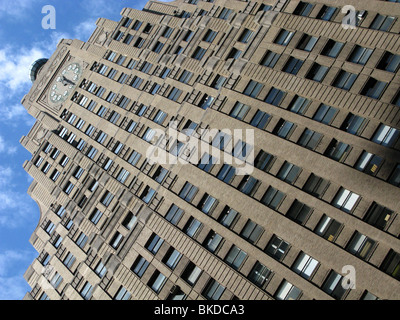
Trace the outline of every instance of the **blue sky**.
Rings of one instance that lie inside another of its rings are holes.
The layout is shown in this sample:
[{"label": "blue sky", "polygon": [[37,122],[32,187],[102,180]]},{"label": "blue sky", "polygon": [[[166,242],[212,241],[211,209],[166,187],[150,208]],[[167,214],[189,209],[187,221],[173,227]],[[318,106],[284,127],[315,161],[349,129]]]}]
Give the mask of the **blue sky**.
[{"label": "blue sky", "polygon": [[[35,120],[27,114],[20,102],[23,96],[28,93],[31,86],[29,71],[30,66],[36,59],[51,56],[60,38],[87,40],[95,28],[95,21],[100,17],[118,21],[120,17],[121,10],[125,7],[142,9],[147,1],[143,0],[14,0],[0,0],[0,161],[0,300],[21,300],[29,288],[22,275],[38,254],[29,243],[29,239],[38,222],[39,216],[39,211],[35,202],[28,196],[26,192],[32,180],[22,167],[24,161],[32,157],[19,143],[20,138],[28,133]],[[42,29],[42,20],[46,14],[42,13],[42,8],[46,5],[52,5],[56,10],[56,29]]]}]

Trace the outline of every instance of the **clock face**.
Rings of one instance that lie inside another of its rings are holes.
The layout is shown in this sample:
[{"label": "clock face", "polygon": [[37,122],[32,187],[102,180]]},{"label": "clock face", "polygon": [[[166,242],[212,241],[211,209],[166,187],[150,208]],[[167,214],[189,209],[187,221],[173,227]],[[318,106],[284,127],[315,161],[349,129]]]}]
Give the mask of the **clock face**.
[{"label": "clock face", "polygon": [[52,103],[58,104],[64,102],[75,87],[80,78],[82,74],[82,70],[81,66],[77,63],[72,63],[62,70],[62,71],[57,77],[50,89],[50,96],[49,98]]}]

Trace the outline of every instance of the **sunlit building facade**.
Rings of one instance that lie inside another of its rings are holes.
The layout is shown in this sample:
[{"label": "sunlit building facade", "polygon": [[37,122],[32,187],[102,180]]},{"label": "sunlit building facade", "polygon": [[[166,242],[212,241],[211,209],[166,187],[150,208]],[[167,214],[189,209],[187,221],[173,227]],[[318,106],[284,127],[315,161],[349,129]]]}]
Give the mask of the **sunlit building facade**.
[{"label": "sunlit building facade", "polygon": [[40,220],[30,240],[38,255],[24,275],[32,289],[24,299],[209,300],[319,300],[400,299],[400,293],[400,188],[400,76],[400,4],[395,1],[266,0],[262,1],[179,0],[167,3],[150,0],[143,10],[123,9],[120,22],[99,18],[88,42],[63,39],[50,59],[38,61],[31,70],[32,88],[21,102],[37,122],[20,142],[33,156],[22,166],[34,179],[28,191],[40,208]]}]

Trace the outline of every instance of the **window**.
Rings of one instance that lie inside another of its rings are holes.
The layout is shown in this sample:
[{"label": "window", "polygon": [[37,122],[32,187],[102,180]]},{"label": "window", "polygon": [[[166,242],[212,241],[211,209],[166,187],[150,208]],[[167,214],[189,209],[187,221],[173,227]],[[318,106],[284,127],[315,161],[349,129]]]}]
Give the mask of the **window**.
[{"label": "window", "polygon": [[253,146],[241,140],[239,140],[235,146],[232,151],[232,155],[237,158],[241,160],[245,160],[250,154],[253,149]]},{"label": "window", "polygon": [[310,69],[304,78],[318,82],[322,82],[326,75],[329,69],[328,67],[324,66],[321,65],[317,63],[313,63],[312,67]]},{"label": "window", "polygon": [[108,191],[106,191],[100,201],[104,206],[108,207],[113,199],[114,197],[114,195]]},{"label": "window", "polygon": [[260,151],[255,159],[254,163],[254,167],[263,171],[268,172],[269,170],[272,166],[275,160],[275,156],[272,155],[262,150],[260,150]]},{"label": "window", "polygon": [[160,53],[163,47],[164,47],[164,43],[163,43],[159,41],[158,41],[153,48],[152,51],[156,53]]},{"label": "window", "polygon": [[398,280],[400,280],[400,254],[396,252],[392,249],[390,249],[389,253],[388,253],[379,269],[386,273]]},{"label": "window", "polygon": [[219,300],[224,292],[226,288],[221,285],[215,280],[211,278],[202,292],[202,294],[206,299],[211,300]]},{"label": "window", "polygon": [[375,176],[381,165],[383,161],[384,160],[380,157],[366,151],[363,151],[363,152],[354,167],[356,169],[360,171],[370,175]]},{"label": "window", "polygon": [[90,299],[92,295],[93,289],[92,285],[88,282],[86,282],[84,286],[80,292],[80,294],[84,300],[90,300]]},{"label": "window", "polygon": [[274,210],[277,210],[279,206],[282,202],[285,197],[284,193],[270,186],[265,193],[260,201],[264,204],[270,208]]},{"label": "window", "polygon": [[233,11],[231,9],[223,8],[218,17],[219,19],[228,20]]},{"label": "window", "polygon": [[309,52],[311,52],[313,49],[315,45],[318,40],[318,37],[311,36],[305,33],[297,45],[297,49],[303,50]]},{"label": "window", "polygon": [[284,91],[275,88],[271,88],[271,89],[264,100],[264,102],[268,103],[275,106],[280,106],[280,105],[284,98],[286,94]]},{"label": "window", "polygon": [[184,70],[178,79],[178,81],[179,81],[186,84],[189,82],[193,75],[193,73],[189,71],[185,70]]},{"label": "window", "polygon": [[149,204],[153,198],[156,193],[156,191],[148,186],[146,186],[139,198],[147,204]]},{"label": "window", "polygon": [[286,216],[297,223],[301,225],[304,225],[307,221],[312,212],[312,209],[308,206],[301,202],[297,200],[295,200],[290,208],[286,214]]},{"label": "window", "polygon": [[265,229],[253,221],[249,219],[248,221],[242,230],[240,234],[242,237],[248,241],[253,244],[256,243],[261,236]]},{"label": "window", "polygon": [[294,11],[293,13],[294,15],[305,16],[309,16],[309,15],[313,8],[313,5],[309,3],[301,1],[300,1],[298,5]]},{"label": "window", "polygon": [[345,131],[351,134],[359,136],[362,132],[366,125],[368,121],[364,118],[360,116],[355,115],[351,113],[349,113],[342,125],[340,129]]},{"label": "window", "polygon": [[61,283],[63,279],[61,275],[57,272],[56,272],[52,278],[50,282],[50,284],[54,287],[52,288],[57,289]]},{"label": "window", "polygon": [[385,53],[380,61],[377,66],[377,68],[383,70],[395,73],[398,71],[400,64],[400,56],[398,55],[393,54],[389,52],[385,52]]},{"label": "window", "polygon": [[285,162],[282,166],[277,175],[278,178],[290,184],[294,184],[297,178],[301,172],[302,170],[301,168],[297,166],[286,161]]},{"label": "window", "polygon": [[283,119],[280,119],[277,124],[274,130],[273,131],[274,134],[282,138],[287,139],[288,139],[295,128],[295,127],[294,123],[287,121]]},{"label": "window", "polygon": [[190,41],[194,34],[194,32],[190,30],[187,30],[187,31],[183,39],[181,40],[186,42]]},{"label": "window", "polygon": [[318,224],[315,229],[314,232],[322,237],[327,240],[332,242],[336,239],[338,235],[342,228],[342,224],[334,219],[331,218],[326,215],[323,215],[323,216]]},{"label": "window", "polygon": [[247,277],[249,280],[259,287],[263,287],[268,280],[269,280],[272,275],[272,271],[265,266],[259,262],[257,261]]},{"label": "window", "polygon": [[193,238],[200,229],[202,227],[202,223],[196,219],[192,217],[190,217],[184,228],[184,232],[189,236]]},{"label": "window", "polygon": [[389,183],[394,185],[398,187],[400,186],[400,164],[397,164],[395,168],[390,176],[388,180]]},{"label": "window", "polygon": [[345,44],[340,42],[335,41],[331,39],[330,38],[327,42],[327,43],[321,53],[323,55],[333,58],[337,58],[338,56]]},{"label": "window", "polygon": [[187,181],[179,194],[179,196],[183,199],[188,202],[191,202],[194,198],[198,191],[198,188],[188,182]]},{"label": "window", "polygon": [[201,60],[204,56],[207,50],[208,49],[205,49],[201,47],[197,47],[192,55],[192,58],[196,60]]},{"label": "window", "polygon": [[217,162],[216,159],[207,153],[204,153],[200,161],[197,166],[200,169],[206,172],[210,172],[215,163]]},{"label": "window", "polygon": [[101,218],[103,214],[99,209],[95,208],[89,218],[89,219],[93,224],[97,225],[97,224]]},{"label": "window", "polygon": [[139,89],[139,88],[143,81],[143,79],[136,76],[135,76],[132,81],[130,85],[134,88]]},{"label": "window", "polygon": [[217,133],[212,142],[212,146],[213,146],[220,149],[220,150],[224,150],[228,152],[228,150],[225,150],[225,149],[230,146],[231,148],[232,146],[231,140],[232,138],[228,133],[221,131]]},{"label": "window", "polygon": [[367,63],[373,52],[373,49],[370,49],[362,47],[358,45],[356,45],[347,60],[354,63],[362,65],[364,65]]},{"label": "window", "polygon": [[189,262],[182,274],[181,277],[182,279],[192,286],[196,283],[200,276],[202,272],[202,270],[193,263],[191,262]]},{"label": "window", "polygon": [[173,248],[170,248],[166,254],[163,259],[163,263],[167,265],[170,269],[174,270],[176,267],[182,256],[182,255],[180,252]]},{"label": "window", "polygon": [[209,94],[204,94],[204,95],[200,101],[198,105],[201,109],[205,110],[211,106],[215,98],[211,96],[207,95]]},{"label": "window", "polygon": [[315,18],[327,21],[331,21],[333,17],[337,10],[336,8],[323,5],[323,6],[320,11]]},{"label": "window", "polygon": [[316,197],[321,198],[329,187],[330,183],[329,181],[318,176],[312,173],[305,184],[302,190]]},{"label": "window", "polygon": [[167,99],[169,99],[173,101],[178,101],[179,98],[182,94],[182,90],[175,88],[173,88],[170,92],[168,96],[167,95]]},{"label": "window", "polygon": [[287,253],[289,251],[290,245],[290,244],[282,239],[275,235],[274,234],[270,241],[266,247],[264,251],[269,255],[275,259],[279,261],[282,261],[284,257]]},{"label": "window", "polygon": [[360,94],[374,99],[379,99],[382,95],[388,85],[388,83],[381,81],[379,81],[371,77],[370,77],[361,91]]},{"label": "window", "polygon": [[251,197],[254,195],[257,190],[257,189],[261,182],[255,178],[251,176],[248,175],[244,177],[238,187],[238,190],[247,195]]},{"label": "window", "polygon": [[332,205],[338,208],[343,211],[348,212],[346,213],[351,213],[354,208],[356,205],[360,197],[359,195],[346,189],[342,187],[340,189],[335,197],[332,202]]},{"label": "window", "polygon": [[323,135],[319,133],[309,129],[305,129],[305,130],[297,143],[301,146],[311,150],[315,150],[319,144],[323,136]]},{"label": "window", "polygon": [[127,161],[129,163],[134,166],[135,165],[137,164],[141,157],[141,154],[136,151],[132,151],[132,152]]},{"label": "window", "polygon": [[217,176],[217,178],[225,182],[226,183],[230,184],[234,178],[236,173],[236,169],[233,167],[227,164],[224,164],[220,170]]},{"label": "window", "polygon": [[128,212],[128,213],[122,222],[122,224],[126,229],[131,230],[133,226],[134,226],[137,219],[137,218],[132,212]]},{"label": "window", "polygon": [[135,31],[139,30],[139,29],[142,24],[142,22],[138,20],[136,20],[132,26],[132,30],[136,30]]},{"label": "window", "polygon": [[157,253],[164,241],[164,240],[160,238],[157,234],[153,233],[144,247],[148,250],[153,254],[155,255]]},{"label": "window", "polygon": [[228,228],[231,228],[240,215],[239,214],[237,211],[227,206],[226,205],[224,209],[221,213],[218,219],[218,222],[222,224],[224,226]]},{"label": "window", "polygon": [[210,29],[209,28],[203,38],[203,41],[210,43],[212,43],[217,35],[219,33],[216,31],[214,31]]},{"label": "window", "polygon": [[83,249],[87,242],[88,238],[82,231],[76,241],[76,244],[82,249]]},{"label": "window", "polygon": [[375,202],[373,202],[371,206],[369,208],[363,219],[364,221],[377,228],[384,231],[394,215],[393,211],[389,209],[382,206]]},{"label": "window", "polygon": [[216,76],[213,81],[210,85],[210,87],[211,87],[218,90],[224,85],[227,79],[227,78],[220,75],[216,75]]},{"label": "window", "polygon": [[97,265],[94,271],[95,271],[96,274],[101,278],[106,274],[107,270],[103,263],[100,261]]},{"label": "window", "polygon": [[303,252],[301,252],[292,267],[292,270],[304,278],[308,280],[310,280],[315,271],[318,267],[319,266],[319,262],[315,259],[311,257]]},{"label": "window", "polygon": [[340,142],[333,138],[330,144],[324,154],[326,156],[332,159],[340,162],[344,161],[347,155],[351,149],[350,145]]},{"label": "window", "polygon": [[279,33],[277,37],[274,41],[274,43],[285,46],[287,46],[290,41],[294,35],[294,32],[289,31],[284,29],[282,29]]},{"label": "window", "polygon": [[162,34],[163,37],[168,38],[169,38],[174,30],[174,29],[170,27],[166,27],[163,33]]},{"label": "window", "polygon": [[277,53],[271,51],[267,51],[267,52],[264,56],[260,62],[260,66],[261,65],[271,68],[274,68],[281,55]]},{"label": "window", "polygon": [[285,280],[283,280],[280,286],[275,294],[275,298],[278,300],[298,300],[301,295],[301,290]]},{"label": "window", "polygon": [[335,298],[339,300],[343,298],[347,290],[346,290],[342,284],[343,280],[343,276],[332,270],[323,284],[321,288],[323,291]]},{"label": "window", "polygon": [[117,292],[114,298],[114,300],[130,300],[131,296],[131,295],[125,288],[121,286],[119,290]]},{"label": "window", "polygon": [[210,215],[218,204],[218,200],[206,193],[203,197],[198,206],[198,207],[202,212],[207,214]]},{"label": "window", "polygon": [[283,71],[292,74],[296,76],[299,71],[304,62],[305,61],[292,57],[290,57],[285,65],[282,70]]},{"label": "window", "polygon": [[83,175],[84,171],[84,169],[80,167],[77,167],[73,175],[73,178],[74,176],[77,180],[78,179]]},{"label": "window", "polygon": [[369,28],[375,30],[385,31],[389,31],[395,20],[395,17],[377,14],[377,15],[371,24]]},{"label": "window", "polygon": [[400,131],[396,129],[383,124],[381,124],[378,128],[376,132],[371,140],[374,142],[387,147],[392,147],[398,139]]},{"label": "window", "polygon": [[225,262],[236,270],[239,270],[242,265],[247,257],[247,253],[242,250],[235,245],[233,245],[224,260]]},{"label": "window", "polygon": [[338,109],[334,108],[324,104],[321,104],[317,111],[313,117],[314,118],[312,119],[317,121],[328,125],[331,124],[334,118],[338,112]]},{"label": "window", "polygon": [[263,87],[263,85],[251,79],[247,86],[243,92],[243,94],[244,94],[253,98],[256,98],[260,92]]},{"label": "window", "polygon": [[74,184],[73,184],[69,181],[66,185],[63,190],[67,195],[70,195],[74,188]]},{"label": "window", "polygon": [[375,241],[368,237],[356,231],[351,239],[347,245],[346,248],[347,251],[364,260],[366,260],[373,249],[375,244]]},{"label": "window", "polygon": [[146,259],[141,256],[139,256],[135,261],[131,268],[131,272],[132,271],[140,278],[142,277],[144,273],[147,269],[149,265],[149,263]]},{"label": "window", "polygon": [[153,25],[149,23],[147,23],[147,24],[143,30],[143,33],[148,34],[150,33],[153,27]]},{"label": "window", "polygon": [[183,210],[174,204],[173,204],[168,211],[165,217],[166,220],[170,222],[174,225],[178,225],[177,224],[180,220],[183,214]]},{"label": "window", "polygon": [[203,243],[203,246],[208,250],[213,253],[216,252],[217,249],[222,242],[223,241],[223,237],[212,230],[211,230],[205,239]]},{"label": "window", "polygon": [[242,33],[238,39],[239,42],[244,43],[248,43],[250,39],[253,35],[254,32],[246,28]]},{"label": "window", "polygon": [[145,132],[142,137],[143,140],[147,142],[152,143],[154,137],[156,133],[156,131],[151,128],[147,128]]},{"label": "window", "polygon": [[333,86],[344,90],[349,91],[353,85],[357,77],[357,75],[343,70],[341,70],[335,79],[332,84]]}]

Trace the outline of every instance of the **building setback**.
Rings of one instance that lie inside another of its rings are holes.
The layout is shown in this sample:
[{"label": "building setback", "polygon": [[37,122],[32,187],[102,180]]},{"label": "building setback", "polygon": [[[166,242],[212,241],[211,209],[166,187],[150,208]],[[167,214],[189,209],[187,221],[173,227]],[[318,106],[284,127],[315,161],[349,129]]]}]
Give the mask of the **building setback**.
[{"label": "building setback", "polygon": [[[38,255],[24,275],[32,289],[23,299],[141,299],[218,299],[223,300],[318,299],[400,299],[400,219],[399,215],[400,157],[400,76],[400,4],[393,1],[266,0],[262,1],[178,0],[168,3],[149,1],[143,10],[124,9],[118,22],[100,18],[88,42],[62,39],[50,59],[37,61],[32,69],[32,88],[21,102],[37,122],[20,142],[33,156],[22,166],[34,179],[28,191],[40,208],[40,221],[30,240]],[[154,161],[163,150],[172,156],[166,162]]]}]

